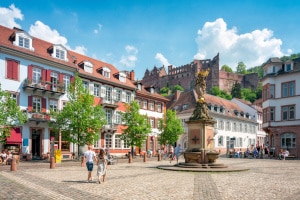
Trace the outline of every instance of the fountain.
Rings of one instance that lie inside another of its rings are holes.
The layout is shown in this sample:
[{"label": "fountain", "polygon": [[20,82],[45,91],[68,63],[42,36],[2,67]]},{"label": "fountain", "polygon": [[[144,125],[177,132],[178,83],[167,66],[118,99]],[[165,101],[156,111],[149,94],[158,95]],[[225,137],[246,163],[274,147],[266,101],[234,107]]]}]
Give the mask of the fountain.
[{"label": "fountain", "polygon": [[209,73],[209,69],[205,70],[201,70],[198,74],[197,79],[195,86],[195,90],[198,96],[197,103],[192,115],[187,123],[188,127],[188,138],[187,149],[184,153],[185,162],[177,164],[177,166],[182,167],[191,167],[214,168],[223,168],[228,166],[221,164],[216,164],[216,160],[219,156],[219,152],[216,151],[214,145],[214,124],[217,122],[209,115],[207,104],[204,95],[206,91],[206,79]]}]

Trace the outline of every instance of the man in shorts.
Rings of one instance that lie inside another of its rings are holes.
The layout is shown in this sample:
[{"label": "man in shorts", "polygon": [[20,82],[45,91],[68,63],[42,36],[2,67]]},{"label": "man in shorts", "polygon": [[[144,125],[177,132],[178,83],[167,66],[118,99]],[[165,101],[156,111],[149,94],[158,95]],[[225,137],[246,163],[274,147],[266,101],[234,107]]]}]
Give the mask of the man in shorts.
[{"label": "man in shorts", "polygon": [[92,145],[89,144],[88,146],[88,150],[84,153],[85,161],[86,159],[86,164],[88,172],[88,177],[87,182],[93,181],[92,180],[92,174],[94,162],[98,161],[97,160],[96,155],[94,151],[92,151]]}]

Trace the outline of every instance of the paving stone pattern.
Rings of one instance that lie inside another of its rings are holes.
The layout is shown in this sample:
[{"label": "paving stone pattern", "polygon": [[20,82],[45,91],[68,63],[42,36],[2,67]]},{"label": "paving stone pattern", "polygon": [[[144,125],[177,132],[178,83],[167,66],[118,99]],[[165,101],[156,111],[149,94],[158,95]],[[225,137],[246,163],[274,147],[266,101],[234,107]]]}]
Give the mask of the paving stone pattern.
[{"label": "paving stone pattern", "polygon": [[97,184],[96,165],[93,172],[93,181],[89,183],[86,182],[87,176],[87,171],[85,167],[81,167],[80,162],[64,162],[56,165],[56,169],[50,169],[50,164],[45,162],[21,162],[17,167],[17,171],[10,171],[10,167],[4,165],[0,166],[0,189],[1,187],[0,199],[16,199],[20,200],[31,199],[40,199],[44,200],[53,199],[75,200],[79,199],[130,200],[163,200],[167,199],[186,200],[229,200],[257,199],[261,200],[268,199],[276,200],[287,199],[300,199],[300,160],[285,160],[287,161],[268,159],[247,159],[219,158],[217,162],[233,166],[246,166],[251,170],[239,172],[223,172],[219,173],[209,172],[193,172],[173,171],[157,169],[157,165],[174,165],[167,160],[158,162],[157,159],[150,159],[145,162],[142,160],[134,160],[131,164],[125,160],[119,161],[117,165],[109,165],[106,183]]}]

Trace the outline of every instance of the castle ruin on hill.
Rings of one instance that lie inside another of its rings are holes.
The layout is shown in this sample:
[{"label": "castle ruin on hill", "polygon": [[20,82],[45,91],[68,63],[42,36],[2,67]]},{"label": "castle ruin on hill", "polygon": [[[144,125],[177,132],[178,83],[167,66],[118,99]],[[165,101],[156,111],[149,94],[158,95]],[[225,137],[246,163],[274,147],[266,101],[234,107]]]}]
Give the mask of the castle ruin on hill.
[{"label": "castle ruin on hill", "polygon": [[243,88],[249,88],[253,90],[257,88],[259,83],[259,78],[257,73],[243,75],[235,73],[231,73],[219,70],[219,53],[212,59],[198,60],[194,60],[193,62],[178,67],[174,67],[173,65],[168,66],[168,70],[167,72],[164,66],[157,68],[156,66],[150,71],[147,69],[141,82],[146,87],[154,86],[157,92],[163,87],[165,87],[169,84],[172,89],[175,85],[179,85],[183,87],[185,91],[190,90],[194,88],[197,77],[198,71],[209,69],[210,72],[207,78],[207,91],[210,91],[212,87],[217,86],[222,90],[226,90],[229,94],[233,85],[236,82],[240,83]]}]

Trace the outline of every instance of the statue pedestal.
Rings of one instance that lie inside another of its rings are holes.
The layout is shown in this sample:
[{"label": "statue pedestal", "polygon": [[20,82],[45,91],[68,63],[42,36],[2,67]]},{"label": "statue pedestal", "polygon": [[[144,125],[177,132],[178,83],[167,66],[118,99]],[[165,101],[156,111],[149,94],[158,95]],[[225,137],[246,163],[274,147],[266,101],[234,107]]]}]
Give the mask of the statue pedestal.
[{"label": "statue pedestal", "polygon": [[196,163],[200,164],[215,163],[216,159],[219,157],[219,153],[214,149],[214,127],[215,121],[210,119],[201,119],[197,120],[191,120],[187,122],[188,126],[188,148],[184,154],[185,162],[186,163]]}]

